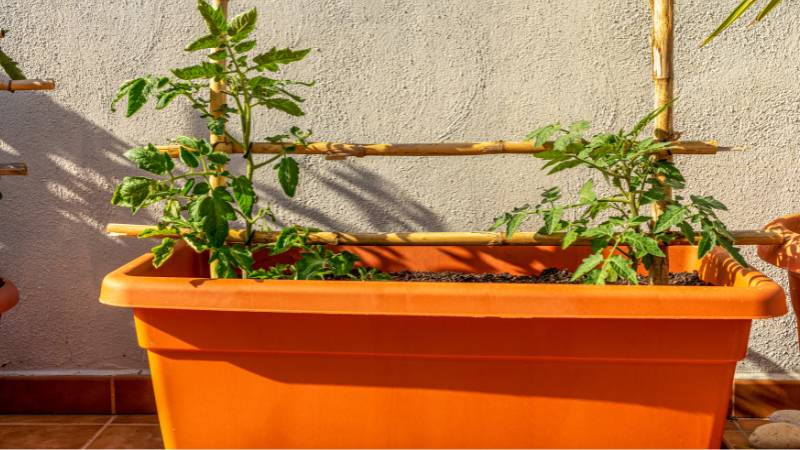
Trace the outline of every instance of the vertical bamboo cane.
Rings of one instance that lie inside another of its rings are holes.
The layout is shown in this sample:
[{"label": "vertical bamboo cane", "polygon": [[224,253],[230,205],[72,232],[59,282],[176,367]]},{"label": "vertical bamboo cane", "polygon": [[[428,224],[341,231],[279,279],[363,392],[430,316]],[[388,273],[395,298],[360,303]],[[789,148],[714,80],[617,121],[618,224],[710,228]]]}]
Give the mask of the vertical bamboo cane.
[{"label": "vertical bamboo cane", "polygon": [[[651,45],[652,53],[654,92],[655,107],[658,108],[673,101],[674,86],[673,81],[673,47],[674,43],[673,24],[673,0],[650,0],[653,24]],[[654,130],[654,136],[661,140],[670,140],[673,136],[673,109],[671,105],[655,119]],[[669,265],[667,256],[662,258],[655,258],[650,273],[651,284],[667,284]],[[658,202],[653,205],[652,213],[654,221],[661,215],[665,206],[664,202]],[[666,191],[668,198],[672,197],[672,191],[667,186]],[[672,160],[672,156],[658,156],[662,159]]]},{"label": "vertical bamboo cane", "polygon": [[[224,86],[223,82],[212,79],[210,82],[210,94],[209,111],[214,118],[221,116],[226,102],[226,96],[223,90]],[[224,143],[226,139],[224,134],[220,135],[211,133],[210,138],[210,143],[218,150],[227,152],[228,146],[217,146],[214,144]],[[228,0],[213,0],[212,5],[221,11],[227,19]],[[225,186],[226,182],[225,178],[221,176],[214,176],[210,178],[211,189],[221,186]],[[215,261],[210,264],[210,274],[211,278],[219,278],[218,269],[218,261]],[[210,62],[222,65],[226,65],[226,60],[214,61]]]}]

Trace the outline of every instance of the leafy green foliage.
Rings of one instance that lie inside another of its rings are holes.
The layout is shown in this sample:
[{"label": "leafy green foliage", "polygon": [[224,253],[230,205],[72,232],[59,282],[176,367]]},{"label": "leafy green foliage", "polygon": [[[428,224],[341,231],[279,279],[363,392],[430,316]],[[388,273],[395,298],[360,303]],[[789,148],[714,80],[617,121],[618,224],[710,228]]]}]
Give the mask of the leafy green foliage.
[{"label": "leafy green foliage", "polygon": [[[528,139],[548,149],[535,155],[545,161],[543,168],[551,174],[574,168],[590,169],[604,181],[610,194],[602,195],[595,190],[595,179],[590,179],[581,186],[577,202],[562,204],[560,188],[551,188],[544,191],[538,204],[519,207],[497,218],[491,229],[504,227],[509,235],[513,234],[525,220],[532,216],[541,217],[543,223],[538,232],[543,234],[564,233],[563,248],[569,247],[579,238],[590,239],[593,251],[574,273],[574,280],[583,279],[586,283],[601,284],[624,279],[637,284],[636,271],[640,264],[650,270],[654,257],[664,257],[663,246],[681,235],[694,242],[699,235],[698,257],[703,257],[716,245],[722,246],[742,265],[747,265],[733,242],[733,237],[716,213],[726,210],[726,206],[712,197],[692,195],[687,199],[679,195],[670,200],[665,191],[667,187],[677,190],[685,188],[685,180],[674,163],[653,157],[668,149],[670,144],[649,139],[637,140],[644,128],[664,110],[666,106],[649,113],[630,132],[602,133],[586,138],[584,134],[588,128],[588,122],[578,122],[564,129],[558,124],[545,126],[529,134]],[[642,208],[658,201],[664,202],[665,209],[656,222],[642,212]]]},{"label": "leafy green foliage", "polygon": [[[321,246],[307,245],[306,234],[293,227],[284,230],[283,247],[292,234],[296,237],[287,248],[298,248],[302,252],[297,264],[268,271],[253,269],[253,253],[266,246],[252,242],[257,230],[270,230],[276,220],[269,206],[259,206],[259,197],[253,185],[254,175],[259,168],[273,166],[283,192],[290,197],[295,196],[299,180],[299,165],[291,155],[296,145],[305,145],[311,133],[292,126],[289,132],[268,138],[271,142],[284,143],[285,151],[265,161],[256,162],[251,151],[254,113],[259,107],[294,116],[303,116],[302,97],[291,91],[297,86],[308,87],[314,84],[279,78],[276,74],[282,66],[303,60],[311,51],[273,48],[265,53],[253,53],[257,44],[255,40],[247,40],[255,29],[258,16],[254,8],[227,20],[222,12],[203,0],[198,0],[198,9],[208,29],[184,48],[191,53],[207,49],[211,61],[204,59],[193,65],[171,69],[171,76],[144,76],[127,81],[121,86],[111,102],[112,109],[121,102],[127,103],[125,116],[133,116],[152,100],[157,109],[163,109],[177,99],[184,99],[205,119],[211,132],[225,137],[227,142],[244,149],[245,173],[231,174],[226,168],[231,156],[216,149],[206,140],[180,136],[173,140],[178,145],[177,161],[151,145],[131,149],[124,155],[149,176],[125,177],[113,193],[112,204],[130,208],[132,214],[151,206],[160,206],[161,215],[156,228],[145,230],[140,237],[164,237],[162,243],[152,249],[156,266],[163,264],[172,254],[176,239],[180,239],[197,252],[209,251],[213,270],[212,277],[233,277],[315,279],[326,276],[366,278],[378,278],[371,272],[356,265],[357,258],[347,253],[334,253]],[[213,80],[222,83],[229,103],[216,111],[211,110],[209,83]],[[227,242],[234,222],[244,223],[243,243],[231,245]],[[218,175],[229,180],[227,186],[216,186],[212,181]],[[231,131],[238,122],[239,130]]]},{"label": "leafy green foliage", "polygon": [[357,280],[387,280],[389,276],[374,269],[359,265],[360,259],[357,255],[347,252],[334,252],[322,245],[314,245],[309,242],[309,233],[318,230],[294,226],[284,228],[276,240],[270,247],[270,254],[277,255],[296,249],[299,253],[298,261],[293,264],[276,264],[267,269],[259,269],[251,273],[251,278],[270,279],[319,280],[330,279]]},{"label": "leafy green foliage", "polygon": [[[742,15],[754,6],[759,0],[742,0],[723,22],[705,39],[701,46],[705,46],[739,19],[740,19]],[[768,0],[766,5],[757,15],[750,25],[754,25],[762,20],[776,7],[783,1],[781,0]]]},{"label": "leafy green foliage", "polygon": [[[11,80],[21,80],[26,78],[25,76],[19,68],[17,63],[8,55],[0,48],[0,66],[7,75]],[[0,38],[4,37],[8,30],[0,29]]]}]

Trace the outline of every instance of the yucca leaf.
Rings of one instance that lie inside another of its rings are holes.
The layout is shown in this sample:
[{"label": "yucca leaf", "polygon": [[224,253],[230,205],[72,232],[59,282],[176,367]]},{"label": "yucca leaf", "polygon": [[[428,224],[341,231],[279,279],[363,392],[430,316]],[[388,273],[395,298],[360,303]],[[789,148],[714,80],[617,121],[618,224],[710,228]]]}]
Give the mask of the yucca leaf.
[{"label": "yucca leaf", "polygon": [[771,0],[764,9],[760,12],[759,13],[754,21],[754,22],[758,22],[760,21],[773,10],[776,6],[782,2],[782,0]]},{"label": "yucca leaf", "polygon": [[751,8],[758,0],[743,0],[730,14],[703,42],[700,47],[705,46],[742,16],[745,12]]}]

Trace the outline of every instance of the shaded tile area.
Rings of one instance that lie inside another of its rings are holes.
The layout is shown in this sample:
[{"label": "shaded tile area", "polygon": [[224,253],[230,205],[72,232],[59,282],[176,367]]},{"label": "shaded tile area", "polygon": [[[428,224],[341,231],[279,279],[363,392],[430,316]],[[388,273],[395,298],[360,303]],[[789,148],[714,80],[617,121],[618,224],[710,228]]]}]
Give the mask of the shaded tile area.
[{"label": "shaded tile area", "polygon": [[0,414],[111,414],[111,380],[107,377],[0,377]]},{"label": "shaded tile area", "polygon": [[747,449],[751,448],[748,442],[748,438],[755,428],[769,422],[765,419],[759,418],[739,418],[733,417],[726,424],[723,439],[723,447],[729,449]]},{"label": "shaded tile area", "polygon": [[159,449],[163,448],[163,443],[158,425],[141,425],[119,424],[112,424],[107,427],[89,444],[87,448],[96,449]]},{"label": "shaded tile area", "polygon": [[116,376],[113,378],[114,408],[113,412],[117,414],[153,414],[156,410],[155,401],[153,391],[152,383],[149,377],[137,376]]},{"label": "shaded tile area", "polygon": [[158,418],[156,415],[136,414],[129,415],[120,415],[116,416],[113,422],[114,425],[120,424],[151,425],[153,424],[158,425]]},{"label": "shaded tile area", "polygon": [[0,448],[93,448],[97,449],[126,448],[159,449],[163,447],[157,417],[152,415],[7,415],[0,417]]},{"label": "shaded tile area", "polygon": [[109,421],[110,416],[106,415],[0,415],[0,425],[5,424],[29,424],[33,425],[46,424],[61,424],[84,425],[98,424],[102,425]]},{"label": "shaded tile area", "polygon": [[156,409],[152,384],[148,375],[91,376],[77,376],[0,376],[0,414],[156,414]]},{"label": "shaded tile area", "polygon": [[26,425],[2,424],[0,428],[0,448],[23,448],[27,449],[40,448],[81,448],[94,437],[103,425],[99,424],[91,425],[72,425],[54,424]]}]

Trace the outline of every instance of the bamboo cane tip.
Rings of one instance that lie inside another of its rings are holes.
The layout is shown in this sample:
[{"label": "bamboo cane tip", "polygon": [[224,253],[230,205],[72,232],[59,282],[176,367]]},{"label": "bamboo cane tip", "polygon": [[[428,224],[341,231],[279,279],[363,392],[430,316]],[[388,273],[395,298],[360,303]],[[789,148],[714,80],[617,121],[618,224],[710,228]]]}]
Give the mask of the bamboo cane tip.
[{"label": "bamboo cane tip", "polygon": [[723,147],[718,147],[717,150],[719,152],[737,152],[746,151],[748,148],[745,146],[727,146]]}]

